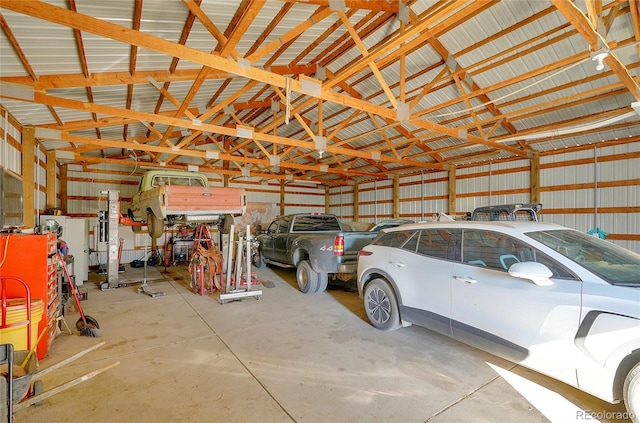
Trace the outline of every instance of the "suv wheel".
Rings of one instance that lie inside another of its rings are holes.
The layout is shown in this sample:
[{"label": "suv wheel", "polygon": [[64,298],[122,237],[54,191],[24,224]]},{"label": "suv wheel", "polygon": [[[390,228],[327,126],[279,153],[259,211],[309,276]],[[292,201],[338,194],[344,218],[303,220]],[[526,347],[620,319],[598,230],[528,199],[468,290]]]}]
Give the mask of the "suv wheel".
[{"label": "suv wheel", "polygon": [[633,422],[640,422],[640,363],[637,363],[630,371],[625,379],[623,387],[623,397],[627,411],[629,412],[630,417]]},{"label": "suv wheel", "polygon": [[374,279],[366,285],[364,292],[364,306],[366,314],[373,326],[384,331],[388,331],[397,329],[401,326],[400,323],[399,309],[395,294],[392,288],[388,282],[382,279]]}]

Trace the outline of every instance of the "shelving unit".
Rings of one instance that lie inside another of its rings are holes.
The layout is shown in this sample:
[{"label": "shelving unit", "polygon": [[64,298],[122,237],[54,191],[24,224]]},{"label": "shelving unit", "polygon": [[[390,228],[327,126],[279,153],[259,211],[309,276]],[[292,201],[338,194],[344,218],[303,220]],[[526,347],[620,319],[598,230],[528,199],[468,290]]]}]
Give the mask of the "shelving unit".
[{"label": "shelving unit", "polygon": [[[0,269],[0,276],[15,276],[25,281],[31,290],[31,297],[43,299],[46,309],[38,326],[38,334],[45,332],[36,350],[38,359],[45,358],[57,334],[57,319],[60,314],[60,302],[58,286],[57,269],[58,264],[55,255],[57,251],[57,237],[54,233],[40,235],[34,234],[0,234],[0,261],[2,265]],[[7,296],[17,298],[24,297],[24,292],[17,288],[9,286],[7,290]]]}]

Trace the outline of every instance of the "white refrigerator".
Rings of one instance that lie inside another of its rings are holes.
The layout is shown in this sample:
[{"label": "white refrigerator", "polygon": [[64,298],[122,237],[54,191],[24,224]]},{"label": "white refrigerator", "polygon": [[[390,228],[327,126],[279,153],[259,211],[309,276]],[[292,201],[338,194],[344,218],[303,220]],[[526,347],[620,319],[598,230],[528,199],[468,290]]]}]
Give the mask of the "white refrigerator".
[{"label": "white refrigerator", "polygon": [[73,267],[73,271],[70,269],[75,275],[75,281],[76,285],[82,285],[84,281],[88,281],[90,249],[89,240],[89,223],[88,219],[64,216],[46,215],[40,215],[40,225],[45,225],[47,220],[54,220],[62,229],[62,234],[59,238],[67,243],[68,251],[68,255],[74,256]]}]

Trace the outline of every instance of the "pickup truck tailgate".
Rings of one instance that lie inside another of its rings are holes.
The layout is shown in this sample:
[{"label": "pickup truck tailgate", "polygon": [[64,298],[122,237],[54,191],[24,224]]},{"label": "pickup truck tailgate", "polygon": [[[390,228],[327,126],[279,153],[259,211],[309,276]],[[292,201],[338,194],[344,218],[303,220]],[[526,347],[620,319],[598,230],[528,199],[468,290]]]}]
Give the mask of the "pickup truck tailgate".
[{"label": "pickup truck tailgate", "polygon": [[202,187],[180,186],[163,186],[161,192],[168,214],[177,214],[198,212],[210,214],[243,214],[246,206],[245,193],[243,189],[235,188],[222,188],[216,187],[214,196],[213,191]]},{"label": "pickup truck tailgate", "polygon": [[378,234],[373,232],[356,232],[352,233],[348,232],[343,233],[344,239],[344,257],[343,261],[357,261],[357,254],[364,246],[369,245]]}]

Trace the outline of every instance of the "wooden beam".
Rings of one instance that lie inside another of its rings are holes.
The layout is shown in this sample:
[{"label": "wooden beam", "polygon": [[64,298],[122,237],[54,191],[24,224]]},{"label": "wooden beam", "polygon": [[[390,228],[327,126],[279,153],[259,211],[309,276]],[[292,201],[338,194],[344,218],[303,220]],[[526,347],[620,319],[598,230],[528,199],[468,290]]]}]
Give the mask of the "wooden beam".
[{"label": "wooden beam", "polygon": [[[556,7],[584,38],[589,44],[592,51],[608,50],[610,47],[607,41],[591,24],[588,17],[572,2],[564,0],[551,0]],[[633,78],[626,67],[617,57],[613,52],[610,52],[604,60],[624,84],[636,101],[640,101],[640,86]]]},{"label": "wooden beam", "polygon": [[51,209],[56,207],[56,191],[57,169],[55,155],[55,150],[51,150],[46,153],[47,162],[46,163],[46,208],[51,208]]},{"label": "wooden beam", "polygon": [[279,201],[280,209],[280,215],[285,215],[286,196],[285,193],[286,182],[284,179],[280,180],[280,203]]},{"label": "wooden beam", "polygon": [[[362,56],[366,58],[369,54],[368,51],[344,12],[338,12],[340,18],[344,27],[346,27],[353,41],[361,52]],[[375,63],[373,61],[368,63],[368,65],[378,82],[387,96],[389,101],[396,110],[397,108],[397,102],[395,97]]]},{"label": "wooden beam", "polygon": [[450,167],[448,174],[448,213],[452,216],[456,214],[456,167]]},{"label": "wooden beam", "polygon": [[530,180],[530,203],[541,203],[540,190],[540,154],[536,151],[531,159]]},{"label": "wooden beam", "polygon": [[[135,75],[132,75],[128,72],[111,72],[93,73],[87,76],[80,74],[65,74],[43,75],[36,81],[24,76],[6,76],[0,77],[0,80],[11,83],[32,86],[36,90],[44,91],[57,88],[93,87],[118,85],[149,84],[149,77],[161,83],[180,81],[190,81],[194,80],[200,70],[189,69],[187,70],[178,70],[172,73],[165,70],[137,71]],[[234,77],[226,72],[213,70],[206,77],[207,80]]]},{"label": "wooden beam", "polygon": [[22,64],[29,75],[27,78],[27,83],[37,81],[38,77],[33,69],[30,64],[13,33],[10,28],[3,15],[0,13],[0,24],[11,45],[20,59]]},{"label": "wooden beam", "polygon": [[252,54],[245,58],[251,62],[255,62],[277,49],[281,46],[296,38],[314,25],[320,22],[333,13],[328,7],[327,8],[323,8],[315,13],[305,21],[283,34]]},{"label": "wooden beam", "polygon": [[36,184],[35,179],[36,160],[35,151],[36,146],[35,129],[33,126],[25,126],[22,132],[22,150],[21,159],[23,186],[23,206],[24,210],[23,223],[25,227],[33,228],[36,222],[35,197],[36,193],[39,193],[39,188]]},{"label": "wooden beam", "polygon": [[357,181],[354,183],[353,202],[353,220],[358,222],[359,218],[359,202],[360,204],[359,197],[359,184]]},{"label": "wooden beam", "polygon": [[399,177],[396,173],[393,176],[393,186],[392,191],[393,199],[392,214],[393,218],[399,218],[399,201],[400,195],[399,191],[400,189],[399,181]]},{"label": "wooden beam", "polygon": [[60,171],[59,187],[60,195],[60,206],[64,214],[69,214],[68,201],[68,164],[62,164]]},{"label": "wooden beam", "polygon": [[640,0],[629,0],[629,7],[632,23],[632,27],[634,30],[634,38],[637,43],[636,48],[636,55],[640,58]]},{"label": "wooden beam", "polygon": [[[397,13],[399,10],[399,0],[376,0],[372,1],[368,0],[342,0],[342,4],[347,8],[369,10],[380,12],[384,12]],[[302,1],[298,0],[278,0],[282,2],[293,3],[300,3],[331,7],[332,5],[332,0],[306,0]]]}]

